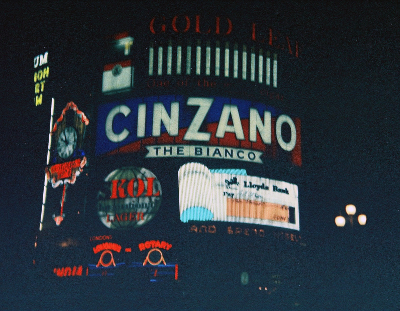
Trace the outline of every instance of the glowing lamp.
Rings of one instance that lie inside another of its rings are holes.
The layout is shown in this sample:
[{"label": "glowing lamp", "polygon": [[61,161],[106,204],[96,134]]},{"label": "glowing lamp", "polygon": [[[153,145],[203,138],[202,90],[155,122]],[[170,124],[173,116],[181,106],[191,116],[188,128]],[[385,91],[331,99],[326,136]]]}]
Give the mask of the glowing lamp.
[{"label": "glowing lamp", "polygon": [[344,227],[346,222],[345,218],[342,216],[337,216],[335,219],[335,224],[339,227]]},{"label": "glowing lamp", "polygon": [[360,225],[365,225],[367,220],[367,219],[366,215],[362,214],[361,213],[358,217],[358,221]]},{"label": "glowing lamp", "polygon": [[354,206],[355,205],[350,204],[346,205],[346,213],[351,216],[354,215],[355,215],[356,211],[356,207]]}]

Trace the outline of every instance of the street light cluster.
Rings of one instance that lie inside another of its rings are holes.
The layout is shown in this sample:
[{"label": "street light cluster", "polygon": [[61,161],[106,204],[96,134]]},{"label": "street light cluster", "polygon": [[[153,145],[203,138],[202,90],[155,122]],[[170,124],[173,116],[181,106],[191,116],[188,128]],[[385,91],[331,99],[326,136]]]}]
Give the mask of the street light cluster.
[{"label": "street light cluster", "polygon": [[[346,205],[346,212],[349,217],[348,216],[351,226],[353,226],[353,218],[356,213],[356,208],[354,205],[350,204]],[[346,219],[345,217],[340,215],[335,218],[335,222],[336,226],[340,227],[344,227],[346,223]],[[358,222],[360,225],[364,225],[366,224],[367,218],[365,214],[359,214],[357,220],[358,218]]]}]

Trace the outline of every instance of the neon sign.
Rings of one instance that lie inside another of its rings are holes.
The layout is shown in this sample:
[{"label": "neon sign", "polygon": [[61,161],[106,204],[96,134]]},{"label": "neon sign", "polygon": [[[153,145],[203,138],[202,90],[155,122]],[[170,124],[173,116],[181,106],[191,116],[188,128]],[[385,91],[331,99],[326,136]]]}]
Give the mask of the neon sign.
[{"label": "neon sign", "polygon": [[[120,244],[112,242],[104,242],[93,247],[92,252],[100,255],[97,264],[89,264],[86,273],[89,276],[113,276],[116,272],[125,273],[130,273],[143,275],[144,270],[152,282],[160,281],[169,279],[178,280],[178,264],[169,262],[164,253],[172,248],[172,244],[165,241],[155,240],[150,240],[138,244],[137,250],[144,252],[145,256],[141,254],[138,261],[134,261],[130,262],[128,259],[136,256],[130,247],[123,248]],[[82,267],[78,270],[71,270],[71,274],[67,268],[55,268],[54,273],[59,276],[72,275],[82,275]],[[123,251],[129,255],[121,262],[117,256]],[[91,240],[100,240],[109,239],[109,236],[100,236],[96,237],[92,237]],[[124,266],[124,269],[119,269]]]},{"label": "neon sign", "polygon": [[[100,256],[99,260],[96,266],[97,268],[101,266],[106,268],[112,265],[115,267],[116,266],[114,258],[112,251],[120,252],[122,247],[119,244],[115,243],[106,242],[95,246],[92,251],[96,254],[100,252],[102,252]],[[109,257],[109,261],[105,263],[104,258],[104,256]]]},{"label": "neon sign", "polygon": [[[44,93],[46,80],[49,76],[49,66],[48,66],[41,68],[34,72],[34,78],[35,88],[34,86],[35,93],[34,102],[35,106],[37,106],[42,105],[43,101],[43,95]],[[44,52],[46,53],[38,55],[34,58],[34,68],[35,70],[39,67],[46,65],[48,62],[48,52]]]},{"label": "neon sign", "polygon": [[151,240],[153,241],[147,241],[144,243],[140,243],[139,246],[138,245],[140,251],[141,251],[152,248],[159,248],[163,249],[168,250],[172,247],[172,245],[164,241],[161,241],[161,242],[157,240],[158,241]]},{"label": "neon sign", "polygon": [[117,252],[119,252],[121,251],[121,247],[119,244],[115,243],[112,243],[106,242],[101,244],[100,244],[93,248],[93,252],[96,254],[102,251],[107,250],[113,250]]},{"label": "neon sign", "polygon": [[87,162],[87,159],[82,149],[86,126],[89,124],[89,120],[85,115],[73,102],[68,102],[54,126],[50,135],[56,136],[56,142],[53,148],[55,154],[52,165],[45,168],[47,179],[52,183],[52,187],[56,188],[63,183],[63,191],[61,201],[61,207],[58,213],[53,215],[53,219],[58,227],[65,217],[64,210],[64,205],[66,196],[67,184],[74,184],[76,180],[77,176],[79,176]]},{"label": "neon sign", "polygon": [[[231,19],[227,17],[216,16],[212,18],[206,17],[199,15],[192,16],[184,15],[176,15],[172,17],[160,16],[154,17],[150,20],[149,27],[150,32],[155,35],[168,33],[173,34],[196,33],[194,34],[227,36],[234,33],[234,25]],[[248,28],[249,37],[252,41],[268,45],[280,50],[284,50],[298,58],[300,50],[298,42],[292,40],[287,36],[283,35],[276,30],[259,23],[252,22]],[[239,28],[244,29],[243,24]]]},{"label": "neon sign", "polygon": [[53,272],[54,274],[59,277],[79,276],[81,276],[83,275],[83,268],[80,264],[80,266],[76,266],[70,267],[71,266],[55,268],[54,267]]},{"label": "neon sign", "polygon": [[[157,281],[156,277],[160,275],[164,275],[165,276],[169,275],[173,275],[174,279],[178,281],[178,264],[167,264],[161,249],[169,251],[173,245],[164,241],[154,240],[150,240],[152,241],[147,241],[138,245],[139,250],[142,251],[149,250],[142,264],[143,267],[150,266],[151,268],[152,277],[149,281],[155,282]],[[132,267],[138,267],[141,263],[132,263]]]}]

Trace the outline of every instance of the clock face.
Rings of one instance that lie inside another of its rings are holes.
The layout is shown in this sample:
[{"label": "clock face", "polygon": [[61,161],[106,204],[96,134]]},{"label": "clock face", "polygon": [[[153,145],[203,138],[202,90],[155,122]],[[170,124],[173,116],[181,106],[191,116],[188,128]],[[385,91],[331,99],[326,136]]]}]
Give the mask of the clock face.
[{"label": "clock face", "polygon": [[67,127],[60,133],[59,138],[57,144],[57,152],[60,157],[64,159],[69,158],[73,153],[76,147],[77,141],[77,134],[76,130],[72,127]]}]

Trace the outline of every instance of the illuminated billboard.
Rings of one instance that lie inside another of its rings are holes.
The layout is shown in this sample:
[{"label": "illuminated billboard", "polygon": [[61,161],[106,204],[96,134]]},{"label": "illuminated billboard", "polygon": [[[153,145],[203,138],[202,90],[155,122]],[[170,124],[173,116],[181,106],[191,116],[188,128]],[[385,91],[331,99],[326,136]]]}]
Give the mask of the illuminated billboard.
[{"label": "illuminated billboard", "polygon": [[98,215],[102,223],[107,227],[111,229],[125,229],[131,227],[140,227],[150,221],[156,214],[161,204],[162,193],[161,186],[155,175],[145,168],[127,167],[112,171],[105,179],[105,186],[103,190],[98,192]]},{"label": "illuminated billboard", "polygon": [[182,222],[195,221],[221,221],[259,224],[299,230],[298,191],[297,185],[261,177],[249,176],[242,172],[220,172],[212,170],[201,164],[192,162],[182,166],[178,172],[179,188],[179,198],[180,218]]},{"label": "illuminated billboard", "polygon": [[243,161],[262,164],[262,157],[280,158],[284,161],[288,161],[301,167],[301,124],[299,118],[291,117],[270,106],[257,102],[232,98],[214,97],[191,97],[167,95],[141,98],[128,99],[121,102],[114,102],[105,104],[99,107],[97,130],[96,155],[109,155],[125,153],[136,153],[143,150],[147,150],[146,157],[155,159],[175,157],[188,157]]},{"label": "illuminated billboard", "polygon": [[[245,238],[259,241],[262,245],[259,249],[267,252],[265,245],[283,241],[300,244],[301,172],[303,163],[302,144],[302,112],[296,96],[292,102],[282,94],[291,65],[298,60],[300,51],[298,42],[270,27],[251,21],[243,22],[229,17],[174,14],[170,16],[149,16],[137,20],[137,28],[111,36],[110,45],[96,50],[103,52],[93,77],[94,91],[81,90],[87,101],[84,111],[90,116],[91,126],[86,129],[89,120],[73,103],[65,108],[52,131],[51,160],[46,168],[46,183],[54,187],[47,192],[46,210],[40,226],[52,232],[42,237],[55,253],[51,273],[58,277],[80,277],[125,276],[134,283],[168,281],[179,283],[190,273],[198,242],[208,239],[208,246],[221,257],[230,255],[219,248],[220,241]],[[36,77],[40,93],[41,81],[48,78],[49,70],[40,67],[46,64],[47,54],[38,55]]]}]

